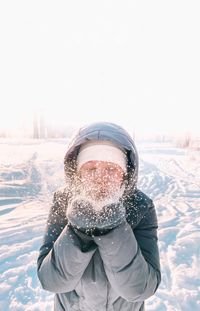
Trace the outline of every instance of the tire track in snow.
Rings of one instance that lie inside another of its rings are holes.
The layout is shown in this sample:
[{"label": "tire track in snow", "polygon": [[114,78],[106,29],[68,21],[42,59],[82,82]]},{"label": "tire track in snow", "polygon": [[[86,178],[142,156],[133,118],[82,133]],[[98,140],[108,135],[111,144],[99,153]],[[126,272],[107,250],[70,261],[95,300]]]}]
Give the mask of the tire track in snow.
[{"label": "tire track in snow", "polygon": [[21,311],[22,310],[42,310],[42,305],[44,310],[52,310],[53,299],[52,294],[43,291],[39,285],[36,269],[36,263],[38,255],[38,251],[42,241],[43,233],[45,227],[44,225],[48,211],[50,201],[43,201],[35,199],[31,201],[23,203],[16,207],[10,214],[4,215],[0,218],[6,218],[4,227],[0,229],[0,301],[0,309],[12,311],[17,310]]},{"label": "tire track in snow", "polygon": [[[149,157],[148,152],[143,156],[141,161],[140,170],[141,177],[139,181],[139,188],[143,190],[153,199],[157,209],[159,224],[159,244],[161,256],[162,282],[156,296],[157,303],[160,302],[158,309],[154,306],[153,310],[160,310],[163,300],[167,310],[185,311],[192,310],[200,310],[200,269],[197,263],[200,259],[200,184],[200,175],[195,173],[199,170],[197,162],[191,163],[190,158],[185,157],[179,158],[174,150],[169,158],[158,152],[155,157]],[[151,301],[155,298],[151,298],[148,307],[151,307]]]},{"label": "tire track in snow", "polygon": [[[39,195],[42,188],[42,182],[41,175],[35,163],[38,155],[34,153],[31,158],[24,163],[16,164],[13,168],[13,165],[5,165],[1,167],[0,180],[0,205],[6,206],[5,205],[17,203],[21,202],[26,199],[32,199]],[[3,213],[3,209],[1,207],[0,213]]]},{"label": "tire track in snow", "polygon": [[62,181],[61,174],[62,162],[55,161],[41,160],[38,153],[34,152],[31,157],[23,162],[12,165],[2,165],[0,179],[0,204],[2,205],[0,209],[0,215],[2,223],[0,230],[0,281],[1,285],[0,290],[0,309],[12,311],[17,310],[52,310],[53,299],[52,294],[43,291],[39,284],[36,271],[36,262],[38,255],[38,251],[41,244],[47,215],[51,202],[52,196],[52,192],[58,187],[59,181]]}]

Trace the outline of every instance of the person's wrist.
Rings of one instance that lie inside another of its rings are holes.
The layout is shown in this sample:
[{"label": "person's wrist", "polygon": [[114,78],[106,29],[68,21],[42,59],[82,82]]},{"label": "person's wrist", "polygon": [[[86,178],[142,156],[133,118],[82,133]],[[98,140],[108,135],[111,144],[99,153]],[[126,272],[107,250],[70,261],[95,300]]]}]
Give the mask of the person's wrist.
[{"label": "person's wrist", "polygon": [[68,225],[75,235],[82,241],[87,244],[89,243],[89,245],[92,240],[93,242],[92,235],[88,232],[86,233],[84,229],[78,228],[69,223]]}]

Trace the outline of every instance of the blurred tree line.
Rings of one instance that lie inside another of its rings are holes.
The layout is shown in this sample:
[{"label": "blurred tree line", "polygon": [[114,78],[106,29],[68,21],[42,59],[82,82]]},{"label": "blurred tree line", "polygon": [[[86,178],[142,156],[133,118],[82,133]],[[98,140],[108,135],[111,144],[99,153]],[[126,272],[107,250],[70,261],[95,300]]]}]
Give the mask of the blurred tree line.
[{"label": "blurred tree line", "polygon": [[33,138],[36,139],[55,138],[61,138],[70,137],[74,131],[76,129],[67,123],[66,126],[60,125],[54,125],[46,123],[45,120],[44,115],[42,114],[39,115],[35,114],[33,118]]}]

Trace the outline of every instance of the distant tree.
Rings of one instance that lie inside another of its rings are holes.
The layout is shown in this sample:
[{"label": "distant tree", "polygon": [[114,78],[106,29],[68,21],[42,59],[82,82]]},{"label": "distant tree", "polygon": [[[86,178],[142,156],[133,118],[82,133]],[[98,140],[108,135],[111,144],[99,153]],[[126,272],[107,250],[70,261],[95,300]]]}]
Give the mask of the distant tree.
[{"label": "distant tree", "polygon": [[38,139],[39,138],[39,134],[38,121],[38,117],[36,113],[35,112],[33,119],[33,137],[34,139]]},{"label": "distant tree", "polygon": [[39,127],[40,125],[39,130],[39,137],[41,138],[45,138],[46,134],[45,136],[45,124],[44,117],[43,113],[40,114],[40,118]]},{"label": "distant tree", "polygon": [[0,130],[0,137],[2,138],[6,138],[7,136],[6,131],[4,130]]},{"label": "distant tree", "polygon": [[182,139],[181,143],[181,147],[184,148],[188,148],[190,145],[191,139],[190,134],[186,133],[184,138]]},{"label": "distant tree", "polygon": [[187,148],[191,146],[192,140],[191,135],[189,133],[185,133],[185,135],[177,139],[176,144],[177,147],[183,148]]}]

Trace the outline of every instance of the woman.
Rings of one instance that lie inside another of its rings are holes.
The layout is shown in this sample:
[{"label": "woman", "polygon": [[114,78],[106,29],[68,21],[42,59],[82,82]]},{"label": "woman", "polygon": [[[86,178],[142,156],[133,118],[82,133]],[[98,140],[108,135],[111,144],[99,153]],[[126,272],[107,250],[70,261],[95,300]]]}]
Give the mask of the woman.
[{"label": "woman", "polygon": [[106,122],[100,122],[81,128],[69,146],[64,159],[66,186],[62,189],[55,192],[47,223],[46,231],[37,262],[37,273],[42,286],[46,290],[55,293],[54,306],[54,311],[69,310],[92,311],[144,311],[144,301],[155,293],[161,280],[159,254],[157,242],[157,215],[152,200],[137,188],[138,168],[138,155],[134,142],[128,133],[121,127],[115,124]]}]

